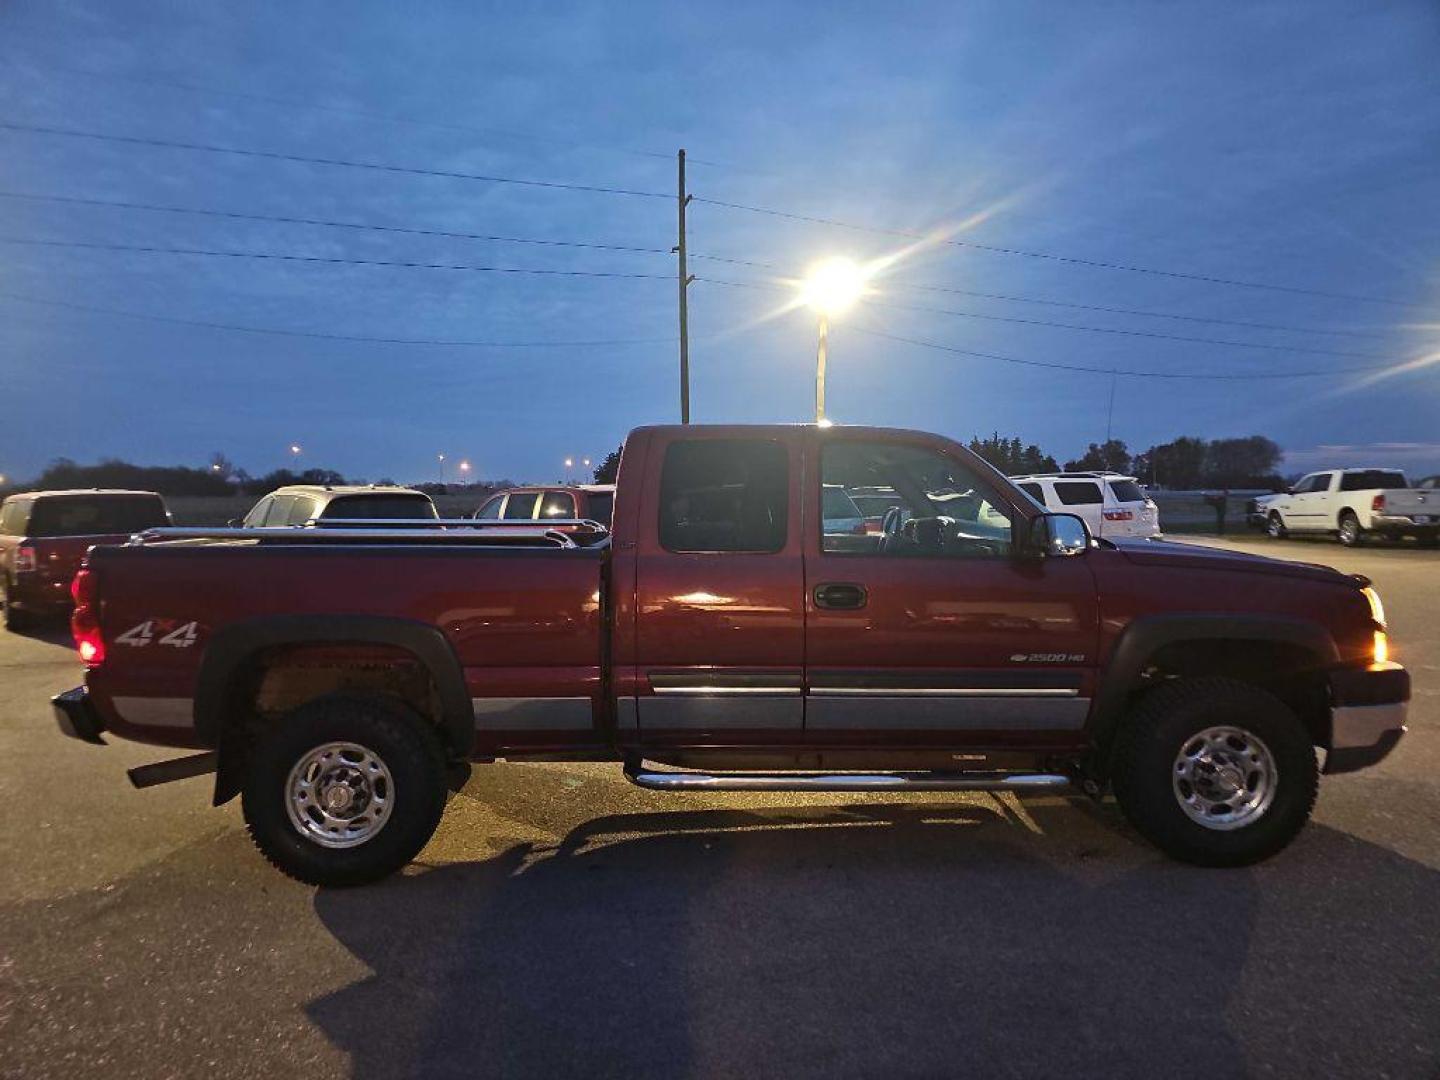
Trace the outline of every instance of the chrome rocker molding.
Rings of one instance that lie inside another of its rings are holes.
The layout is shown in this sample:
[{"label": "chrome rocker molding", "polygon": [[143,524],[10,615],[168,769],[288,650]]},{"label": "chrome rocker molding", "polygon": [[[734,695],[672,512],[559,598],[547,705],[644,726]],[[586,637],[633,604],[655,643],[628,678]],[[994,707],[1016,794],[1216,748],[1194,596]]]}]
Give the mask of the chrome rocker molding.
[{"label": "chrome rocker molding", "polygon": [[662,791],[703,790],[712,791],[799,791],[822,792],[889,791],[1008,791],[1059,790],[1072,788],[1072,778],[1061,774],[977,772],[971,773],[909,772],[863,773],[734,773],[710,774],[688,771],[646,769],[642,763],[629,762],[624,769],[625,778],[640,788]]}]

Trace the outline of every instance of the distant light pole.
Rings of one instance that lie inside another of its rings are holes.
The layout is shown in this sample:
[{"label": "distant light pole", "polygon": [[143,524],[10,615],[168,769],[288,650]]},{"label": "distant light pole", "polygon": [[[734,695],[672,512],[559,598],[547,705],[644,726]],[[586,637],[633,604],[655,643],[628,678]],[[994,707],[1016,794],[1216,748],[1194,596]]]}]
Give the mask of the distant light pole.
[{"label": "distant light pole", "polygon": [[818,335],[816,381],[816,424],[827,427],[829,423],[825,413],[825,388],[827,364],[829,319],[833,315],[840,315],[864,294],[869,274],[851,259],[836,257],[824,261],[813,267],[802,284],[801,301],[818,314]]},{"label": "distant light pole", "polygon": [[301,446],[297,444],[291,444],[289,447],[289,451],[292,457],[292,460],[298,459],[302,452]]},{"label": "distant light pole", "polygon": [[573,466],[573,458],[569,457],[564,458],[565,479],[568,483],[571,478]]},{"label": "distant light pole", "polygon": [[468,475],[471,470],[471,463],[467,460],[462,460],[458,467],[463,479],[468,480]]},{"label": "distant light pole", "polygon": [[445,470],[444,466],[445,460],[445,454],[439,453],[437,456],[439,467],[439,475],[440,483],[443,489],[445,483]]}]

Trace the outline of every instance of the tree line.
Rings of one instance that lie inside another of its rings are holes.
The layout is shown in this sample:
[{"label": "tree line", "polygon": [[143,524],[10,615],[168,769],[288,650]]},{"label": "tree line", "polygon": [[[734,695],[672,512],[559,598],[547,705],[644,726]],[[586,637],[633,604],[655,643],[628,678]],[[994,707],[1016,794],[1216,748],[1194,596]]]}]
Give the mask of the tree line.
[{"label": "tree line", "polygon": [[[1064,463],[1063,471],[1111,471],[1135,476],[1145,483],[1172,489],[1225,488],[1282,488],[1286,484],[1278,470],[1284,452],[1278,444],[1262,435],[1210,440],[1186,435],[1133,454],[1123,440],[1113,438],[1103,443],[1090,443],[1085,453]],[[1060,471],[1053,456],[1043,453],[1037,445],[1022,445],[1020,438],[1005,438],[997,432],[986,438],[973,437],[969,448],[1007,475]]]}]

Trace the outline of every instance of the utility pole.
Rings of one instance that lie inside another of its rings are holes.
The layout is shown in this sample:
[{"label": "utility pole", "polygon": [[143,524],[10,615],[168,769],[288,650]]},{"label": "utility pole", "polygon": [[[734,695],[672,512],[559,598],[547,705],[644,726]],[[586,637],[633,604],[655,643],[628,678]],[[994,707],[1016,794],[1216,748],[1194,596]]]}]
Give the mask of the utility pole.
[{"label": "utility pole", "polygon": [[828,346],[828,315],[823,310],[819,316],[816,381],[816,421],[819,425],[825,421],[825,388]]},{"label": "utility pole", "polygon": [[1116,386],[1118,379],[1118,373],[1112,369],[1112,376],[1109,397],[1109,404],[1107,414],[1107,425],[1104,451],[1106,471],[1110,469],[1109,446],[1112,437],[1113,423],[1113,414]]},{"label": "utility pole", "polygon": [[685,150],[678,150],[678,243],[674,250],[678,255],[679,350],[680,372],[680,403],[682,424],[690,423],[689,386],[688,327],[688,286],[692,280],[687,271],[687,238],[686,217],[687,207],[690,197],[686,191]]}]

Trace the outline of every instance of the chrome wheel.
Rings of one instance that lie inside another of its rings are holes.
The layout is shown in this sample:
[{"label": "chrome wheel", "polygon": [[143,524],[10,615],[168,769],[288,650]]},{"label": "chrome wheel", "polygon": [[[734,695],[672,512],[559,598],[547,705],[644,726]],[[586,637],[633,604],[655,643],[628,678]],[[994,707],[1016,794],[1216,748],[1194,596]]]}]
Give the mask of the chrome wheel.
[{"label": "chrome wheel", "polygon": [[367,748],[352,742],[329,742],[309,750],[291,769],[286,784],[286,808],[291,823],[304,838],[327,848],[350,848],[371,840],[388,822],[394,801],[393,780],[385,762]]},{"label": "chrome wheel", "polygon": [[1172,777],[1174,794],[1188,817],[1207,828],[1219,831],[1233,830],[1253,823],[1265,814],[1274,799],[1278,778],[1273,756],[1264,742],[1251,733],[1234,726],[1217,726],[1203,730],[1187,740],[1175,760]]},{"label": "chrome wheel", "polygon": [[1339,539],[1341,543],[1351,547],[1359,543],[1361,536],[1361,529],[1357,519],[1352,514],[1348,514],[1340,520],[1339,529]]},{"label": "chrome wheel", "polygon": [[1276,539],[1284,539],[1287,531],[1279,514],[1272,512],[1267,520],[1267,532],[1270,537]]}]

